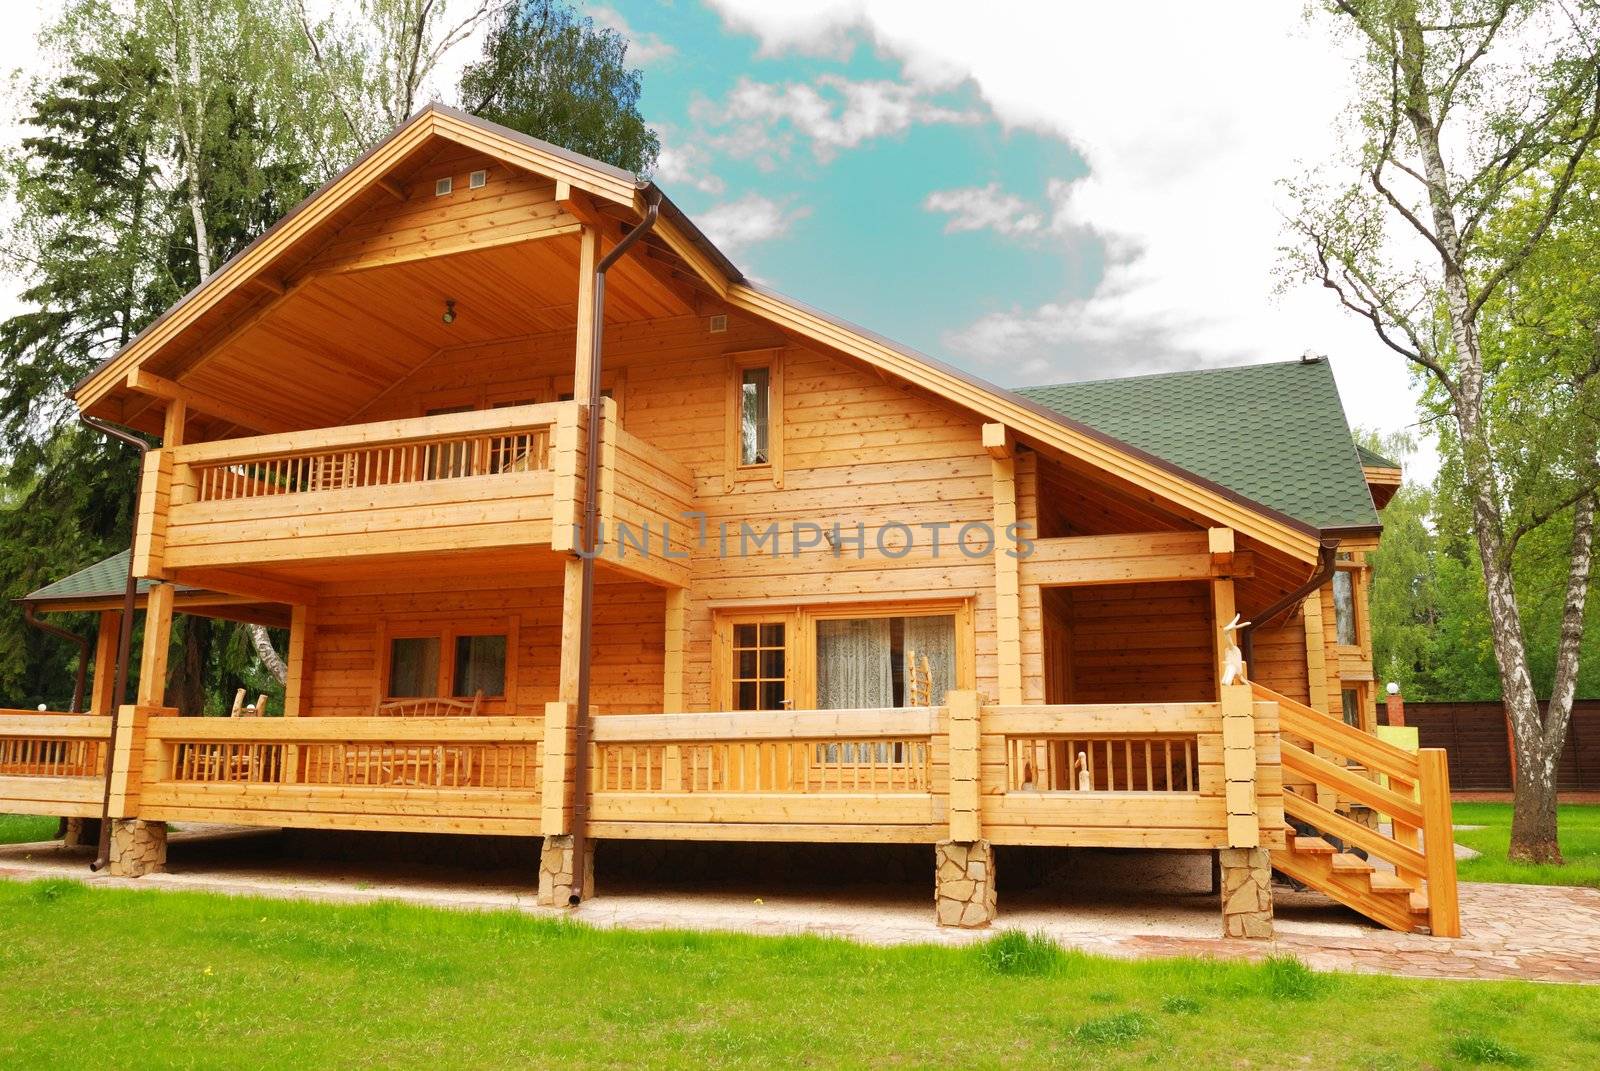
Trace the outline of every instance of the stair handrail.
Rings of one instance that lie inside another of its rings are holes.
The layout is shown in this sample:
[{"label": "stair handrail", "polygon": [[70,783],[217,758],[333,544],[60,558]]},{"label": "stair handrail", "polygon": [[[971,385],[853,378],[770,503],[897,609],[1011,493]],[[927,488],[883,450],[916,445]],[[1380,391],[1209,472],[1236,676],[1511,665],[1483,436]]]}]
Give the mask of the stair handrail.
[{"label": "stair handrail", "polygon": [[1399,876],[1416,886],[1426,878],[1430,929],[1435,936],[1459,937],[1460,925],[1447,756],[1443,749],[1423,748],[1414,754],[1256,682],[1251,683],[1257,699],[1279,703],[1280,733],[1297,735],[1389,778],[1391,787],[1387,788],[1292,742],[1280,739],[1283,766],[1319,784],[1391,816],[1395,833],[1392,838],[1368,829],[1313,800],[1286,793],[1286,812],[1292,817],[1360,847],[1394,865]]}]

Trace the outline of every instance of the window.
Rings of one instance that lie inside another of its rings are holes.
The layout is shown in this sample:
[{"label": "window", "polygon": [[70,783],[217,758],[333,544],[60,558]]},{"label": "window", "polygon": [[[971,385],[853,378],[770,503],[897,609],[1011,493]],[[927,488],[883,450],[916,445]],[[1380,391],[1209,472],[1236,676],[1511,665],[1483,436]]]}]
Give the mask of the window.
[{"label": "window", "polygon": [[392,698],[434,697],[438,693],[439,679],[440,638],[436,636],[395,638],[391,644],[387,695]]},{"label": "window", "polygon": [[1336,630],[1336,642],[1341,645],[1354,646],[1359,644],[1356,616],[1355,577],[1352,571],[1338,568],[1333,575],[1333,588]]},{"label": "window", "polygon": [[1362,698],[1360,689],[1345,688],[1341,691],[1342,711],[1344,722],[1352,727],[1361,728],[1362,720]]},{"label": "window", "polygon": [[732,656],[733,710],[780,710],[790,706],[787,683],[787,628],[784,622],[763,622],[734,624]]},{"label": "window", "polygon": [[740,389],[740,417],[739,462],[741,466],[770,464],[770,369],[761,366],[742,369]]},{"label": "window", "polygon": [[515,693],[515,657],[519,624],[514,617],[453,620],[428,623],[414,620],[392,631],[387,623],[379,625],[379,646],[384,662],[378,668],[380,699],[449,697],[469,699],[481,691],[484,699],[497,701],[493,713],[508,712],[506,700]]},{"label": "window", "polygon": [[457,697],[470,697],[480,692],[486,696],[505,695],[506,635],[461,635],[456,637],[453,679],[453,695]]},{"label": "window", "polygon": [[783,365],[781,349],[766,349],[730,355],[727,378],[726,423],[726,490],[741,480],[771,480],[774,487],[782,487],[783,463]]},{"label": "window", "polygon": [[945,694],[954,687],[956,656],[955,615],[818,619],[815,628],[816,674],[816,708],[841,709],[942,705]]}]

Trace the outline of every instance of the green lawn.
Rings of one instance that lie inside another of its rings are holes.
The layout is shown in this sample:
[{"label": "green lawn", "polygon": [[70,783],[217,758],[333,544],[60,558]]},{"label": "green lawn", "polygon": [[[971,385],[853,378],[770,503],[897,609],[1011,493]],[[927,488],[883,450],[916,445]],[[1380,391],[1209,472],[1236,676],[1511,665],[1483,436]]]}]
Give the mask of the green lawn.
[{"label": "green lawn", "polygon": [[56,835],[60,819],[52,817],[0,814],[0,844],[28,843],[53,839]]},{"label": "green lawn", "polygon": [[101,889],[60,880],[0,887],[0,1066],[30,1068],[111,1066],[685,1068],[897,1067],[1155,1068],[1448,1069],[1490,1065],[1577,1069],[1600,1067],[1600,994],[1592,989],[1518,983],[1447,983],[1311,973],[1290,959],[1260,966],[1206,961],[1121,962],[1071,954],[1012,933],[975,948],[871,948],[820,939],[601,931],[513,913],[460,913],[392,904],[337,906],[182,893]]},{"label": "green lawn", "polygon": [[1481,852],[1481,858],[1459,862],[1458,875],[1464,881],[1559,885],[1579,885],[1600,888],[1600,805],[1565,805],[1560,807],[1558,817],[1559,838],[1566,866],[1539,866],[1509,862],[1507,858],[1512,810],[1510,803],[1462,803],[1454,804],[1454,822],[1458,825],[1481,825],[1482,830],[1457,830],[1456,842]]}]

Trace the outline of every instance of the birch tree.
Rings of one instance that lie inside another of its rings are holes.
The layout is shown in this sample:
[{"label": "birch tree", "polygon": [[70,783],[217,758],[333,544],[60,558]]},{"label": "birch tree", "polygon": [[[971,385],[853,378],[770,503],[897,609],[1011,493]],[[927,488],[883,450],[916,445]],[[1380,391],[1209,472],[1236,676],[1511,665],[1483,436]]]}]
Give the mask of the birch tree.
[{"label": "birch tree", "polygon": [[[1507,361],[1485,351],[1491,322],[1504,314],[1506,297],[1555,240],[1600,132],[1600,15],[1593,0],[1334,0],[1323,8],[1336,33],[1354,39],[1361,51],[1349,160],[1289,186],[1299,205],[1289,263],[1294,274],[1321,284],[1346,308],[1368,322],[1383,345],[1410,364],[1445,418],[1444,446],[1455,453],[1483,577],[1500,686],[1512,728],[1518,786],[1510,855],[1521,860],[1558,861],[1555,771],[1567,727],[1578,661],[1581,630],[1593,556],[1595,465],[1562,405],[1516,404],[1560,397],[1584,398],[1589,388],[1569,360]],[[1554,689],[1547,718],[1542,716],[1533,683],[1516,580],[1517,544],[1559,516],[1571,519]],[[1529,450],[1546,452],[1543,465],[1528,465]],[[1518,419],[1536,421],[1509,435],[1507,423]]]}]

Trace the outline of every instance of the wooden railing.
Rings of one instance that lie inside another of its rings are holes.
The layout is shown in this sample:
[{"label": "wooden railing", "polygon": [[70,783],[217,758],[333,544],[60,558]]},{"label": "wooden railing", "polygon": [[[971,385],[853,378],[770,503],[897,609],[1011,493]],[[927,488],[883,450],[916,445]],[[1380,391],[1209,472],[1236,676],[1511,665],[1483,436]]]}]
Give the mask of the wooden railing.
[{"label": "wooden railing", "polygon": [[[1255,685],[1256,695],[1279,703],[1282,726],[1282,760],[1285,771],[1308,780],[1329,797],[1320,802],[1310,794],[1287,792],[1283,800],[1288,817],[1392,866],[1396,876],[1411,888],[1426,894],[1429,929],[1435,936],[1460,936],[1460,926],[1448,770],[1443,749],[1423,749],[1415,755],[1260,685]],[[1390,817],[1392,834],[1385,834],[1339,812],[1338,800],[1354,802]]]},{"label": "wooden railing", "polygon": [[20,710],[0,710],[0,811],[73,817],[98,816],[102,806],[106,752],[109,742],[110,718],[100,715],[62,714]]},{"label": "wooden railing", "polygon": [[666,453],[623,429],[617,419],[615,403],[607,399],[602,430],[603,447],[599,467],[599,515],[606,541],[604,559],[643,577],[681,587],[687,582],[686,558],[696,533],[693,523],[684,515],[695,509],[695,488],[693,472]]},{"label": "wooden railing", "polygon": [[135,552],[141,575],[157,575],[165,568],[233,566],[315,557],[339,557],[437,549],[466,549],[550,544],[554,507],[575,497],[570,457],[558,482],[554,442],[559,424],[576,422],[575,402],[520,406],[193,444],[148,454],[145,475],[148,507],[141,517]]},{"label": "wooden railing", "polygon": [[594,835],[737,839],[759,835],[782,839],[862,839],[911,840],[937,838],[942,812],[935,798],[942,790],[940,710],[878,710],[612,715],[594,718],[590,754]]},{"label": "wooden railing", "polygon": [[1199,781],[1197,737],[1192,734],[1157,736],[1007,736],[1007,791],[1076,792],[1196,792]]},{"label": "wooden railing", "polygon": [[271,718],[227,719],[154,717],[148,721],[140,815],[160,819],[433,831],[536,833],[542,774],[543,719],[499,716],[463,718]]}]

